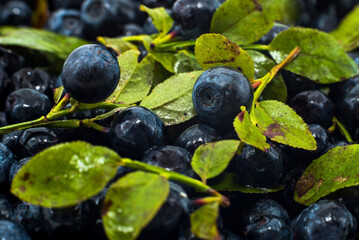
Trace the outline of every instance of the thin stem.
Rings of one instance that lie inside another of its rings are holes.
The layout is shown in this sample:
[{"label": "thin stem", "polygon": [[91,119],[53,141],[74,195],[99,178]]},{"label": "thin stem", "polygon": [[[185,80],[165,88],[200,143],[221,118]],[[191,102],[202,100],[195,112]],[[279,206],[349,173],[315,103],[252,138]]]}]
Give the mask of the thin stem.
[{"label": "thin stem", "polygon": [[141,42],[145,39],[143,38],[148,36],[146,35],[133,35],[135,36],[130,36],[122,37],[121,40],[129,42]]},{"label": "thin stem", "polygon": [[160,51],[173,51],[175,52],[182,49],[190,47],[194,47],[195,45],[195,40],[187,40],[189,41],[173,42],[169,43],[161,44],[155,46],[155,50]]},{"label": "thin stem", "polygon": [[348,142],[352,142],[352,143],[354,142],[349,132],[341,122],[334,116],[333,119],[333,124],[334,122],[336,123],[339,130]]},{"label": "thin stem", "polygon": [[46,122],[47,121],[45,117],[46,116],[43,116],[37,119],[25,122],[9,125],[5,126],[0,128],[0,135],[7,134],[16,131],[29,128],[32,126],[36,126],[40,123]]},{"label": "thin stem", "polygon": [[265,51],[269,50],[269,45],[268,45],[252,44],[250,45],[242,45],[241,47],[245,50],[254,50]]},{"label": "thin stem", "polygon": [[166,43],[173,39],[177,34],[177,32],[175,31],[173,31],[162,37],[159,37],[152,41],[151,45],[150,43],[151,50],[155,49],[158,45]]},{"label": "thin stem", "polygon": [[215,197],[206,197],[204,198],[196,199],[192,201],[192,203],[198,206],[200,206],[215,202],[220,202],[221,200],[221,198]]},{"label": "thin stem", "polygon": [[60,102],[53,107],[48,115],[51,115],[52,112],[57,112],[59,111],[68,103],[71,98],[72,97],[68,94],[64,94],[66,95],[60,100]]},{"label": "thin stem", "polygon": [[194,188],[198,191],[205,192],[209,194],[220,198],[220,203],[224,206],[229,206],[229,202],[228,198],[222,195],[218,192],[210,187],[204,184],[200,181],[183,175],[176,172],[171,171],[155,166],[143,163],[138,161],[125,158],[122,158],[119,163],[123,166],[138,170],[140,170],[148,172],[156,173],[166,177],[167,179],[183,183]]}]

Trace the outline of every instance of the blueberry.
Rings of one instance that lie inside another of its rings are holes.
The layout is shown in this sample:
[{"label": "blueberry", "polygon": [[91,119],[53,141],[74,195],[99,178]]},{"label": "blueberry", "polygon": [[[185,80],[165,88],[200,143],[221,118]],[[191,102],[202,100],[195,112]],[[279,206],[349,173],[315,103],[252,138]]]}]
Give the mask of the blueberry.
[{"label": "blueberry", "polygon": [[254,223],[246,226],[245,231],[245,240],[272,240],[274,239],[279,240],[292,240],[292,231],[291,227],[284,219],[269,215],[265,215],[258,220]]},{"label": "blueberry", "polygon": [[277,202],[271,199],[261,199],[260,201],[256,202],[254,206],[249,215],[249,223],[253,224],[260,220],[263,216],[273,216],[281,219],[285,222],[289,224],[290,223],[290,219],[286,210]]},{"label": "blueberry", "polygon": [[141,107],[131,107],[117,114],[111,124],[110,135],[114,149],[123,157],[129,157],[137,159],[142,159],[144,153],[152,147],[164,145],[164,127],[163,123],[159,117],[148,109]]},{"label": "blueberry", "polygon": [[317,85],[314,82],[307,78],[285,70],[284,69],[281,73],[286,84],[288,95],[288,100],[292,99],[297,93],[307,90],[313,90],[317,89]]},{"label": "blueberry", "polygon": [[16,175],[19,171],[31,158],[29,157],[25,158],[24,158],[14,162],[13,163],[11,166],[9,176],[9,181],[11,184],[13,180]]},{"label": "blueberry", "polygon": [[10,220],[14,213],[14,208],[7,195],[3,194],[0,194],[0,219],[3,219]]},{"label": "blueberry", "polygon": [[356,85],[350,89],[347,93],[346,95],[339,99],[336,105],[336,112],[338,116],[342,122],[348,129],[352,130],[356,129],[359,125],[359,97],[358,99],[359,93],[359,85]]},{"label": "blueberry", "polygon": [[92,103],[101,102],[111,95],[118,85],[120,77],[120,70],[117,59],[114,52],[99,44],[87,44],[89,45],[84,45],[76,49],[69,55],[64,64],[61,75],[62,82],[65,90],[70,96],[79,101],[85,103]]},{"label": "blueberry", "polygon": [[311,205],[301,212],[296,219],[292,221],[293,235],[294,239],[311,240],[345,240],[354,239],[357,227],[357,221],[343,204],[330,200],[321,200]]},{"label": "blueberry", "polygon": [[19,89],[9,94],[6,100],[6,106],[5,106],[7,122],[10,123],[16,123],[28,121],[33,120],[42,116],[46,115],[51,109],[52,104],[48,97],[44,94],[37,91],[33,89],[27,88],[22,88],[24,89]]},{"label": "blueberry", "polygon": [[283,169],[283,159],[282,152],[280,148],[274,145],[272,145],[266,153],[250,145],[246,145],[243,150],[242,154],[237,156],[234,160],[236,167],[235,176],[238,183],[242,186],[248,186],[262,188],[274,188],[278,187],[281,183],[284,174]]},{"label": "blueberry", "polygon": [[209,126],[204,124],[195,124],[184,131],[177,139],[174,144],[175,145],[185,149],[192,154],[194,154],[195,150],[201,145],[205,143],[218,141],[222,138],[219,135],[216,130]]},{"label": "blueberry", "polygon": [[11,218],[11,220],[20,224],[25,228],[26,228],[28,232],[34,234],[40,232],[42,229],[42,224],[41,220],[40,207],[38,206],[33,205],[29,203],[20,201],[14,208],[14,212]]},{"label": "blueberry", "polygon": [[267,45],[271,43],[271,42],[279,33],[288,29],[289,27],[286,25],[278,23],[274,23],[274,25],[269,32],[262,37],[258,42],[258,44],[263,44]]},{"label": "blueberry", "polygon": [[8,180],[11,166],[15,161],[15,157],[8,147],[7,148],[4,144],[0,143],[0,184],[3,185],[8,183]]},{"label": "blueberry", "polygon": [[79,37],[81,38],[84,37],[84,25],[81,19],[79,11],[71,9],[67,10],[68,9],[59,9],[51,14],[48,21],[47,20],[46,29],[47,29],[56,33],[63,34],[63,35]]},{"label": "blueberry", "polygon": [[226,67],[215,67],[205,71],[200,75],[195,84],[193,90],[192,95],[194,107],[199,117],[200,121],[211,125],[218,129],[231,129],[233,128],[232,124],[236,115],[241,112],[240,106],[245,106],[249,111],[253,100],[253,91],[249,80],[240,72],[232,68]]},{"label": "blueberry", "polygon": [[26,64],[24,57],[20,55],[9,49],[8,49],[1,47],[0,48],[0,66],[5,69],[5,71],[9,74],[11,74],[16,71],[24,67]]},{"label": "blueberry", "polygon": [[23,226],[15,222],[7,220],[0,220],[0,239],[5,240],[32,240]]},{"label": "blueberry", "polygon": [[318,90],[310,90],[301,92],[294,96],[291,102],[291,106],[303,119],[307,123],[313,123],[321,125],[324,127],[328,127],[332,124],[332,120],[334,112],[334,105],[332,101],[322,92]]},{"label": "blueberry", "polygon": [[356,86],[359,85],[359,76],[355,76],[346,80],[343,82],[332,84],[330,89],[330,93],[329,95],[331,99],[337,103],[341,101],[348,93],[348,92]]},{"label": "blueberry", "polygon": [[8,2],[4,7],[0,13],[0,25],[6,25],[25,26],[30,26],[31,22],[32,11],[29,5],[23,1],[19,1],[13,0],[15,1],[8,1]]}]

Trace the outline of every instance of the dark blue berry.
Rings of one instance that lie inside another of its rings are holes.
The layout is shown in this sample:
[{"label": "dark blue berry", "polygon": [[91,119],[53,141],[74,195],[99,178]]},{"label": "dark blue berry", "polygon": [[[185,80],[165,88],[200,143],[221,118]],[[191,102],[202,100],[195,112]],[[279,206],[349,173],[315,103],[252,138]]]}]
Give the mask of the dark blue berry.
[{"label": "dark blue berry", "polygon": [[241,112],[240,106],[245,106],[249,111],[253,100],[253,93],[251,85],[248,79],[240,72],[234,69],[227,67],[214,67],[203,72],[197,80],[194,86],[192,95],[194,107],[201,121],[217,128],[222,128],[224,129],[233,128],[232,124],[236,115]]},{"label": "dark blue berry", "polygon": [[290,219],[286,210],[277,202],[271,199],[261,199],[260,201],[256,202],[252,209],[250,214],[249,215],[249,223],[254,223],[261,219],[261,217],[266,216],[275,216],[275,217],[283,219],[284,221],[285,222],[289,224],[290,223]]},{"label": "dark blue berry", "polygon": [[30,26],[31,22],[32,11],[30,7],[26,2],[22,1],[18,1],[14,0],[15,1],[8,1],[8,2],[4,7],[0,13],[0,25],[6,25],[25,26]]},{"label": "dark blue berry", "polygon": [[64,64],[61,75],[61,79],[65,90],[70,96],[79,101],[85,103],[92,103],[101,102],[111,95],[117,86],[120,78],[120,69],[118,64],[117,57],[114,52],[99,44],[87,44],[89,45],[84,45],[76,49],[69,55]]},{"label": "dark blue berry", "polygon": [[4,68],[7,73],[11,74],[16,71],[24,67],[26,63],[25,64],[25,59],[20,55],[9,49],[8,49],[1,47],[0,48],[0,66]]},{"label": "dark blue berry", "polygon": [[23,226],[15,222],[7,220],[0,220],[0,239],[5,240],[31,240],[31,239],[29,235]]},{"label": "dark blue berry", "polygon": [[258,42],[258,44],[263,44],[267,45],[271,43],[271,42],[279,33],[288,29],[289,28],[288,26],[283,24],[275,23],[274,25],[269,32],[262,37]]},{"label": "dark blue berry", "polygon": [[13,180],[16,175],[19,171],[31,158],[29,157],[25,158],[24,158],[17,161],[14,161],[12,165],[11,166],[9,176],[9,181],[11,184]]},{"label": "dark blue berry", "polygon": [[26,202],[19,202],[14,208],[14,212],[11,218],[11,220],[20,224],[25,228],[26,228],[29,233],[35,234],[41,231],[42,229],[42,224],[41,220],[40,207],[31,204]]},{"label": "dark blue berry", "polygon": [[144,153],[152,147],[164,145],[164,127],[163,123],[159,117],[148,109],[141,107],[131,107],[117,114],[111,124],[110,133],[110,137],[112,140],[113,148],[123,157],[130,157],[136,159],[142,159]]},{"label": "dark blue berry", "polygon": [[5,194],[0,194],[0,219],[4,219],[9,220],[11,219],[14,213],[14,208],[7,195]]},{"label": "dark blue berry", "polygon": [[339,99],[336,105],[336,112],[338,116],[344,125],[351,130],[352,130],[356,129],[359,125],[359,97],[358,99],[359,93],[359,84],[353,86],[348,92]]},{"label": "dark blue berry", "polygon": [[7,148],[4,144],[0,143],[0,185],[3,185],[8,183],[8,180],[11,166],[15,161],[15,157],[8,147]]},{"label": "dark blue berry", "polygon": [[48,21],[47,20],[46,29],[47,29],[54,32],[65,35],[69,36],[84,37],[84,25],[82,21],[81,22],[80,12],[76,10],[72,9],[59,9],[51,14]]}]

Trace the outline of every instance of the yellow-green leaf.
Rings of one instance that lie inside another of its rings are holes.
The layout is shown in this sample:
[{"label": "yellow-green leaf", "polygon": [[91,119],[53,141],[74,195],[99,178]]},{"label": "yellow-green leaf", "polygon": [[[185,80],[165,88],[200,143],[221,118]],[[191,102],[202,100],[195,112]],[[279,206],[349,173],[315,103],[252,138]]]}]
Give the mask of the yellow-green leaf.
[{"label": "yellow-green leaf", "polygon": [[156,27],[159,32],[159,37],[161,37],[167,34],[170,30],[173,24],[173,21],[169,14],[167,12],[165,8],[161,7],[152,9],[147,7],[143,5],[141,5],[140,8],[140,10],[148,13],[152,20],[153,25]]},{"label": "yellow-green leaf", "polygon": [[209,203],[203,206],[191,214],[190,221],[191,219],[191,230],[194,235],[201,239],[214,240],[219,240],[221,239],[217,226],[217,220],[219,212],[219,203],[217,202],[212,202],[214,203]]}]

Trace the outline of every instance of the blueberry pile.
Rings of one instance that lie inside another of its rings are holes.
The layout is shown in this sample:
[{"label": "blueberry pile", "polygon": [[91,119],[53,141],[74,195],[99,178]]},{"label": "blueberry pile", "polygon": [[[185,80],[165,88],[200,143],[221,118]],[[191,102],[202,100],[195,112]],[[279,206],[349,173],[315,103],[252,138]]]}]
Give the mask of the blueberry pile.
[{"label": "blueberry pile", "polygon": [[[341,27],[359,7],[359,0],[295,0],[280,7],[290,9],[290,16],[272,19],[275,4],[258,0],[0,0],[0,240],[51,239],[90,239],[193,240],[197,239],[220,240],[359,240],[359,212],[358,175],[339,171],[358,168],[359,142],[359,44],[349,47],[330,32]],[[78,187],[88,177],[88,185],[108,179],[99,190],[77,199],[71,204],[61,204],[61,195],[70,198],[76,194],[68,190],[64,181],[70,179]],[[269,29],[255,40],[247,42],[247,32],[236,39],[236,26],[243,31],[251,31],[239,24],[255,24],[260,21]],[[238,17],[232,8],[240,14],[240,8],[249,8],[246,16],[240,16],[235,24],[222,32],[217,32],[215,22],[228,14],[229,22]],[[63,148],[84,142],[101,147],[103,152],[80,153],[83,149]],[[45,169],[30,163],[55,160],[69,163],[68,167]],[[153,190],[153,195],[160,196],[166,192],[160,204],[152,202],[151,192],[145,186],[156,183],[166,191]],[[31,35],[51,40],[42,48],[25,43]],[[156,176],[144,182],[130,178],[142,171]],[[138,209],[132,218],[122,207],[131,204]],[[130,198],[137,188],[148,195],[143,199]],[[288,32],[309,34],[295,36],[285,41],[281,37]],[[24,41],[11,39],[8,30],[24,37]],[[29,186],[46,186],[34,195]],[[132,199],[132,203],[116,201],[113,196]],[[59,196],[59,200],[49,203],[48,194]],[[107,165],[107,159],[117,158],[115,165]],[[59,46],[68,46],[66,58]],[[326,176],[315,168],[329,169]],[[281,41],[287,45],[280,50],[276,44]],[[46,156],[49,151],[56,152],[56,156]],[[333,47],[341,53],[332,53]]]}]

